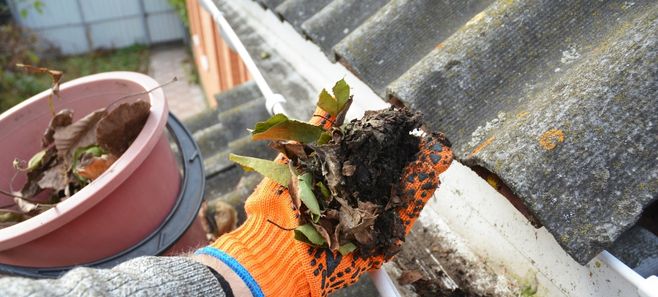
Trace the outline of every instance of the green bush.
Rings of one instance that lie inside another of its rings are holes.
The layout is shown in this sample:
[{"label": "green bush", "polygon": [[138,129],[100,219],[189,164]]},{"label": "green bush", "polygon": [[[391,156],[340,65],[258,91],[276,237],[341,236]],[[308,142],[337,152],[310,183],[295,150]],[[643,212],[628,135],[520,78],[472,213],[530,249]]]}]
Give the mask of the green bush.
[{"label": "green bush", "polygon": [[[38,42],[37,36],[28,29],[22,28],[10,20],[9,22],[0,24],[0,65],[1,69],[0,74],[0,113],[36,94],[49,88],[52,82],[48,75],[36,75],[26,73],[14,66],[19,63],[59,70],[64,72],[62,82],[86,75],[102,72],[121,70],[141,72],[147,72],[149,57],[149,52],[147,47],[140,45],[136,45],[116,50],[99,50],[87,54],[75,56],[54,56],[58,49],[48,49],[49,56],[47,58],[39,52],[35,46]],[[40,0],[18,0],[30,4],[20,11],[20,15],[24,18],[33,11],[41,14],[44,3]],[[172,1],[181,16],[185,17],[185,1]],[[6,15],[8,8],[4,2],[0,0],[0,11]]]},{"label": "green bush", "polygon": [[189,26],[189,21],[188,17],[186,4],[186,0],[167,0],[170,4],[176,11],[179,15],[181,20],[186,27]]},{"label": "green bush", "polygon": [[125,48],[114,50],[99,50],[86,54],[73,56],[43,57],[33,46],[36,42],[36,36],[27,30],[10,23],[10,24],[0,26],[0,44],[7,45],[0,47],[0,64],[3,69],[0,73],[0,113],[32,96],[50,87],[51,81],[49,75],[39,75],[29,74],[15,67],[16,63],[21,63],[63,71],[64,75],[62,82],[83,76],[101,72],[114,71],[120,70],[141,72],[145,73],[148,71],[149,53],[148,47],[141,45],[135,45]]},{"label": "green bush", "polygon": [[0,73],[0,113],[25,99],[27,94],[34,94],[48,87],[49,83],[39,78],[20,74],[15,67],[15,63],[35,64],[39,64],[40,60],[33,46],[36,42],[36,37],[29,32],[12,23],[8,23],[0,26],[0,43],[3,45],[0,49],[0,65],[2,65],[2,70]]}]

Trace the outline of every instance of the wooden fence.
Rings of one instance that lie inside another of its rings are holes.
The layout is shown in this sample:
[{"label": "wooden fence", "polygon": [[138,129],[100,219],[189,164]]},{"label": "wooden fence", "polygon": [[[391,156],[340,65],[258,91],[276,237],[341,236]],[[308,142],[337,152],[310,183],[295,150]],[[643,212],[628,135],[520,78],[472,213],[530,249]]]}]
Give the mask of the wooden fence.
[{"label": "wooden fence", "polygon": [[249,75],[247,69],[236,52],[222,38],[218,28],[210,14],[202,8],[197,0],[187,0],[187,4],[190,32],[192,43],[192,49],[200,79],[210,106],[214,108],[218,107],[217,103],[214,99],[214,95],[218,93],[232,88],[249,80]]}]

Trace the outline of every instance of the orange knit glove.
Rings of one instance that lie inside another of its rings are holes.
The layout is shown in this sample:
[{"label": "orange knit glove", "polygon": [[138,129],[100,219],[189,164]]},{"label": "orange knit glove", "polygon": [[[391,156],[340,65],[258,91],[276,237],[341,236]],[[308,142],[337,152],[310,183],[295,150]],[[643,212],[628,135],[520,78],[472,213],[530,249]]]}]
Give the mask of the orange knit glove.
[{"label": "orange knit glove", "polygon": [[[325,248],[318,248],[294,239],[294,232],[281,229],[268,221],[276,222],[282,226],[291,227],[298,227],[299,210],[295,208],[287,189],[265,177],[245,203],[247,218],[244,224],[232,232],[222,236],[210,246],[199,250],[197,254],[206,254],[216,257],[233,269],[243,280],[254,296],[325,296],[329,293],[352,284],[358,280],[360,275],[367,271],[377,269],[387,260],[383,256],[360,258],[351,253],[345,256]],[[424,136],[420,143],[420,150],[415,161],[411,162],[405,167],[401,180],[403,184],[402,194],[414,196],[407,208],[400,211],[400,217],[408,233],[425,204],[433,194],[439,183],[438,175],[446,170],[452,161],[452,151],[441,134]],[[331,122],[315,115],[311,123],[329,127]],[[319,114],[329,116],[320,110]],[[281,154],[277,159],[282,160]]]}]

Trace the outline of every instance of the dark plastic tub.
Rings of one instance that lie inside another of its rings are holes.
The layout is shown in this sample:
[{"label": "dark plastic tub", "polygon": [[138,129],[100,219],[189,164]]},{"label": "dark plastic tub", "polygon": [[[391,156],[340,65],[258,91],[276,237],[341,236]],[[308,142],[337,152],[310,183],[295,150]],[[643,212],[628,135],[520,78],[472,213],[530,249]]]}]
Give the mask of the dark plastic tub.
[{"label": "dark plastic tub", "polygon": [[180,155],[180,164],[182,171],[182,180],[176,203],[169,214],[158,228],[150,235],[133,247],[113,256],[94,262],[75,266],[55,267],[49,268],[27,267],[0,264],[0,273],[12,275],[40,278],[55,278],[75,267],[80,266],[98,268],[108,268],[137,257],[167,254],[173,254],[194,249],[205,242],[205,234],[196,219],[203,198],[205,182],[203,162],[197,145],[189,132],[175,116],[169,114],[167,122],[167,129],[175,142]]}]

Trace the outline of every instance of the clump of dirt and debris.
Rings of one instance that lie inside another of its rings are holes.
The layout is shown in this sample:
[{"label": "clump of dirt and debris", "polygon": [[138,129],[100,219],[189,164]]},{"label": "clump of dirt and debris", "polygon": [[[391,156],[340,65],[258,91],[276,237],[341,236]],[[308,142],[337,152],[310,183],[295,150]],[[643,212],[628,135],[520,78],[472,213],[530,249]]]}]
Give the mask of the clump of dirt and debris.
[{"label": "clump of dirt and debris", "polygon": [[418,151],[419,139],[409,133],[421,125],[421,115],[408,110],[392,107],[384,110],[366,112],[362,119],[352,121],[343,128],[335,128],[332,132],[332,139],[329,143],[313,147],[316,153],[308,162],[302,161],[300,167],[311,172],[315,180],[326,180],[329,189],[333,195],[324,201],[328,214],[339,214],[335,217],[328,215],[320,220],[320,225],[328,227],[339,234],[337,238],[356,242],[361,255],[365,257],[376,254],[383,254],[390,256],[396,252],[395,243],[404,238],[404,227],[396,211],[404,203],[398,196],[401,176],[404,167],[413,160]]},{"label": "clump of dirt and debris", "polygon": [[276,115],[264,122],[258,123],[252,133],[252,138],[256,140],[272,140],[272,147],[285,155],[284,163],[233,155],[229,158],[247,169],[257,171],[288,188],[294,203],[300,214],[299,227],[295,228],[295,238],[316,246],[323,246],[344,254],[356,250],[361,257],[377,255],[391,256],[399,251],[399,241],[404,240],[405,228],[399,217],[399,211],[407,205],[407,201],[403,201],[400,187],[403,170],[408,163],[414,160],[419,149],[419,138],[410,133],[422,126],[421,114],[402,108],[392,107],[383,110],[366,112],[363,118],[342,126],[342,120],[352,101],[347,84],[342,79],[333,88],[334,97],[323,89],[317,106],[328,112],[331,118],[324,119],[333,123],[333,128],[326,129],[304,122],[289,119],[283,115]]}]

